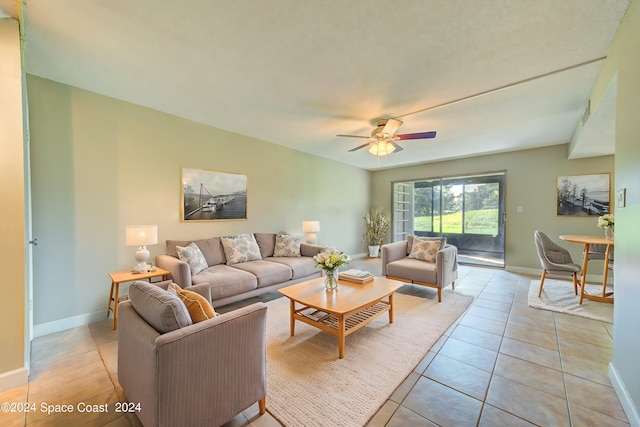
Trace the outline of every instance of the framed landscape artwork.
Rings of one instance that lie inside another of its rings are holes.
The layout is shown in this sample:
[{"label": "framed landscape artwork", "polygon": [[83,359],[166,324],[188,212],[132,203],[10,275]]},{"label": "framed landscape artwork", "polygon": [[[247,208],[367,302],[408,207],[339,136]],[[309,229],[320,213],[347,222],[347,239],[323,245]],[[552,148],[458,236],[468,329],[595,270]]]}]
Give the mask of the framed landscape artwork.
[{"label": "framed landscape artwork", "polygon": [[556,200],[557,206],[556,210],[558,216],[600,216],[610,212],[610,176],[607,172],[602,174],[578,175],[557,177],[557,195]]},{"label": "framed landscape artwork", "polygon": [[181,180],[181,222],[187,222],[229,220],[247,220],[247,180],[246,175],[208,171],[196,169],[183,168]]}]

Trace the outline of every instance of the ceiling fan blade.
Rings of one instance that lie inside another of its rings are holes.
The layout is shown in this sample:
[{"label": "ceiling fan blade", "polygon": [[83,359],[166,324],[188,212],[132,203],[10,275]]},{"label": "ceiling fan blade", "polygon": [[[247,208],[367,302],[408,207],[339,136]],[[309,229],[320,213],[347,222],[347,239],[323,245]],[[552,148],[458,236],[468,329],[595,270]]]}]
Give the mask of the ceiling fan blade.
[{"label": "ceiling fan blade", "polygon": [[381,133],[385,134],[385,133],[391,136],[396,132],[403,123],[402,121],[395,119],[392,118],[388,119],[383,129],[382,129]]},{"label": "ceiling fan blade", "polygon": [[436,136],[436,131],[432,131],[428,132],[424,132],[407,134],[402,134],[396,135],[397,138],[401,140],[420,139],[424,139],[435,138]]},{"label": "ceiling fan blade", "polygon": [[360,138],[364,138],[369,139],[372,137],[368,136],[364,136],[352,135],[338,134],[337,137],[345,137]]},{"label": "ceiling fan blade", "polygon": [[370,145],[370,143],[368,142],[352,149],[348,150],[348,152],[352,152],[366,147]]},{"label": "ceiling fan blade", "polygon": [[389,143],[395,147],[394,153],[396,153],[403,150],[403,148],[393,141],[391,140],[389,140]]}]

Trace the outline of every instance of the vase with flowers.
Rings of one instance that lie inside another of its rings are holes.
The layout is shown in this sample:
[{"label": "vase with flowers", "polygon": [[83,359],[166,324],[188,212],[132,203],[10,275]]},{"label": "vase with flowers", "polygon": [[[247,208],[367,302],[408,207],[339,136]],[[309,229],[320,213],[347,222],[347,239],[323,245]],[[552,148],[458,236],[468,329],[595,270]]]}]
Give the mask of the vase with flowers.
[{"label": "vase with flowers", "polygon": [[599,217],[598,220],[598,228],[604,228],[605,237],[609,239],[613,238],[614,234],[614,214],[606,214]]},{"label": "vase with flowers", "polygon": [[370,257],[377,257],[384,238],[390,224],[389,218],[379,209],[371,209],[369,213],[365,214],[364,219],[366,226],[366,230],[363,236],[364,240],[368,246]]},{"label": "vase with flowers", "polygon": [[331,291],[337,289],[338,283],[338,268],[343,265],[349,262],[350,260],[349,256],[344,253],[334,248],[328,248],[313,257],[315,264],[315,268],[319,269],[324,271],[324,285],[327,290]]}]

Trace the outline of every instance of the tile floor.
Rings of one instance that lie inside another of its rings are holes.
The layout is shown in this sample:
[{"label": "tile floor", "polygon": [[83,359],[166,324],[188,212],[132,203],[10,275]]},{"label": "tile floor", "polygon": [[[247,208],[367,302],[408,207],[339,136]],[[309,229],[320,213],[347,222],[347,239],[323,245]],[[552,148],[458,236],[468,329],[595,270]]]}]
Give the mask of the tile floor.
[{"label": "tile floor", "polygon": [[[469,309],[443,336],[370,421],[367,426],[511,426],[530,425],[555,426],[628,426],[627,420],[608,378],[608,366],[612,350],[612,325],[596,321],[534,309],[527,306],[527,295],[532,277],[508,273],[503,270],[461,266],[456,290],[476,297]],[[32,349],[32,370],[29,384],[0,394],[0,402],[27,402],[36,404],[38,410],[28,413],[0,413],[0,426],[78,426],[141,426],[135,415],[112,412],[116,402],[125,400],[117,379],[117,334],[111,330],[112,322],[108,320],[34,339]],[[80,402],[96,405],[109,404],[110,413],[45,414],[41,405],[76,404]],[[268,413],[260,417],[256,404],[228,422],[225,426],[280,426]],[[435,290],[407,285],[400,291],[435,299]],[[253,301],[274,299],[279,294],[269,294],[259,298],[228,306],[217,311],[230,310]],[[351,266],[376,272],[376,265],[363,261]]]}]

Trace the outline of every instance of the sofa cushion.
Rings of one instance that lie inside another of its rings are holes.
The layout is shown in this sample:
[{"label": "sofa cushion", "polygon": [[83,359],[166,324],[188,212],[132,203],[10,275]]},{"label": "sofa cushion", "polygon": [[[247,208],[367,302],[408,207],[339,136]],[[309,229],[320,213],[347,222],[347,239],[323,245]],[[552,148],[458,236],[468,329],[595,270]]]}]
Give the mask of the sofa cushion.
[{"label": "sofa cushion", "polygon": [[175,246],[180,246],[184,247],[193,242],[199,247],[207,262],[208,267],[209,266],[226,263],[226,260],[219,236],[213,238],[196,240],[192,241],[166,240],[166,242],[168,255],[178,258],[178,254]]},{"label": "sofa cushion", "polygon": [[260,249],[261,257],[263,259],[273,256],[274,251],[275,247],[275,233],[254,233],[255,238],[258,245]]},{"label": "sofa cushion", "polygon": [[416,240],[428,241],[439,240],[441,241],[441,245],[440,249],[444,248],[446,244],[446,237],[439,237],[423,236],[409,235],[407,241],[407,250],[406,254],[409,255],[411,254],[413,243]]},{"label": "sofa cushion", "polygon": [[263,260],[255,260],[257,261],[252,261],[235,264],[232,267],[252,274],[257,278],[257,287],[269,286],[273,284],[285,282],[291,279],[292,273],[291,269],[288,266]]},{"label": "sofa cushion", "polygon": [[289,267],[292,271],[291,278],[293,280],[309,276],[315,274],[320,275],[320,271],[316,269],[314,261],[309,257],[270,257],[265,260],[268,261],[283,264]]},{"label": "sofa cushion", "polygon": [[259,247],[253,234],[241,234],[236,236],[220,237],[223,246],[227,265],[231,265],[244,262],[262,259],[261,256]]},{"label": "sofa cushion", "polygon": [[275,237],[275,247],[273,255],[275,257],[297,257],[301,256],[300,249],[300,236],[296,234],[277,234]]},{"label": "sofa cushion", "polygon": [[436,257],[438,252],[442,246],[442,242],[440,239],[430,240],[423,240],[415,239],[413,243],[412,249],[409,258],[413,258],[426,261],[432,263],[436,263]]},{"label": "sofa cushion", "polygon": [[192,275],[198,274],[201,271],[208,267],[207,261],[206,260],[198,245],[194,243],[191,243],[185,247],[180,246],[176,246],[176,250],[178,254],[178,258],[188,264]]},{"label": "sofa cushion", "polygon": [[208,268],[191,278],[193,285],[207,283],[210,287],[212,302],[227,297],[236,295],[256,289],[258,280],[253,274],[224,264],[220,264]]},{"label": "sofa cushion", "polygon": [[399,260],[388,263],[386,267],[388,276],[397,277],[405,279],[424,283],[433,284],[437,284],[436,264],[412,258],[405,257]]},{"label": "sofa cushion", "polygon": [[189,313],[193,323],[197,323],[215,317],[216,314],[211,305],[203,296],[195,292],[181,289],[176,283],[170,283],[168,289],[169,292],[176,295],[185,305]]},{"label": "sofa cushion", "polygon": [[142,318],[159,333],[162,334],[193,324],[191,318],[184,303],[176,296],[153,284],[140,281],[136,281],[129,286],[129,299],[132,306],[138,314]]}]

